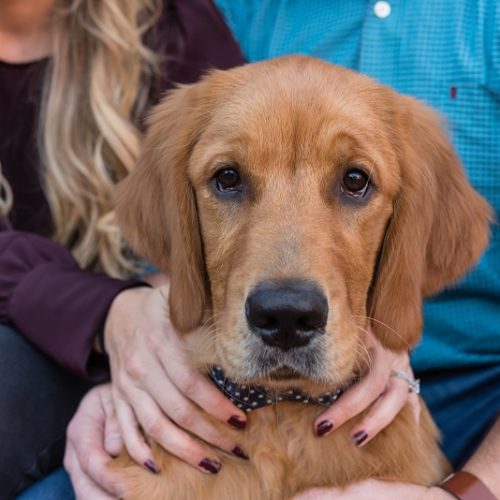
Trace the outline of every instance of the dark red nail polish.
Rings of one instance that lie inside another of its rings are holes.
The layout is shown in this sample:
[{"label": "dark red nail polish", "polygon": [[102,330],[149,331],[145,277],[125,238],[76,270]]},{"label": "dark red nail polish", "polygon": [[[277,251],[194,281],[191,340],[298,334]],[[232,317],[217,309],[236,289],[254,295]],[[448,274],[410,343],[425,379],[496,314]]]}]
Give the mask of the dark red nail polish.
[{"label": "dark red nail polish", "polygon": [[364,431],[359,431],[352,437],[353,441],[353,442],[356,446],[360,446],[368,437],[368,434]]},{"label": "dark red nail polish", "polygon": [[233,454],[238,457],[247,460],[249,460],[249,458],[247,454],[238,446],[235,446],[232,451]]},{"label": "dark red nail polish", "polygon": [[145,467],[151,472],[155,474],[157,474],[159,473],[159,469],[158,467],[152,460],[148,459],[144,464]]},{"label": "dark red nail polish", "polygon": [[333,429],[333,423],[328,420],[326,420],[319,423],[316,428],[316,433],[318,437],[322,437]]},{"label": "dark red nail polish", "polygon": [[238,416],[232,416],[228,419],[228,423],[232,426],[240,430],[245,428],[247,423],[247,422],[243,420]]},{"label": "dark red nail polish", "polygon": [[219,472],[221,468],[221,463],[207,458],[204,458],[199,464],[200,467],[209,472],[214,474]]}]

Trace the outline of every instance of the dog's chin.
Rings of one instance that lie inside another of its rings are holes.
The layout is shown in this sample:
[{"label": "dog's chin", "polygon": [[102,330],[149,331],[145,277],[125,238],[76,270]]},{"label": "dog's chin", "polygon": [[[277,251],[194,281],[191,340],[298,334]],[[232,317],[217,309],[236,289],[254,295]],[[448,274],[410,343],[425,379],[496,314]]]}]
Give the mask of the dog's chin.
[{"label": "dog's chin", "polygon": [[298,390],[311,395],[323,393],[332,386],[324,380],[316,380],[294,368],[286,366],[282,366],[268,372],[265,377],[255,377],[255,385],[260,385],[264,386],[269,390],[279,392],[284,392],[291,389]]},{"label": "dog's chin", "polygon": [[273,370],[269,373],[268,377],[271,381],[284,382],[288,381],[291,382],[302,379],[303,375],[297,370],[293,368],[287,366],[283,366]]},{"label": "dog's chin", "polygon": [[333,380],[328,379],[323,376],[317,376],[306,369],[303,370],[297,367],[284,364],[274,367],[267,366],[260,369],[254,366],[250,373],[244,373],[240,370],[236,370],[231,366],[224,366],[225,362],[219,364],[229,379],[238,384],[243,384],[254,386],[264,387],[269,391],[278,393],[290,390],[298,390],[306,394],[313,396],[321,395],[327,392],[335,390],[345,385],[342,380],[336,378]]}]

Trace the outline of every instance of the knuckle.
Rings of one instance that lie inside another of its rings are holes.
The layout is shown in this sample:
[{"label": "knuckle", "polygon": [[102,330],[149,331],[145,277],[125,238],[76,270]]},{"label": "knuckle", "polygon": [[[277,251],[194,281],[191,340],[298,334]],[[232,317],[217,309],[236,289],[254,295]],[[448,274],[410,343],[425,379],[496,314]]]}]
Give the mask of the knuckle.
[{"label": "knuckle", "polygon": [[193,396],[195,393],[199,383],[198,378],[195,373],[188,373],[183,376],[180,382],[179,387],[184,394],[189,397]]},{"label": "knuckle", "polygon": [[92,459],[90,451],[86,450],[83,450],[80,455],[79,460],[81,470],[87,473],[90,469],[92,463]]},{"label": "knuckle", "polygon": [[373,392],[379,394],[385,391],[389,380],[389,376],[385,373],[383,373],[376,375],[378,376],[374,379],[373,388]]},{"label": "knuckle", "polygon": [[229,441],[219,434],[215,433],[207,439],[208,442],[217,448],[223,450],[231,451],[232,450],[237,446],[236,443],[233,443]]},{"label": "knuckle", "polygon": [[116,482],[111,485],[111,487],[110,491],[115,497],[119,498],[123,498],[125,495],[126,490],[125,489],[120,483]]},{"label": "knuckle", "polygon": [[188,428],[192,426],[193,420],[193,414],[187,406],[179,406],[172,408],[171,415],[172,420],[174,420],[180,427],[184,428]]},{"label": "knuckle", "polygon": [[132,352],[127,354],[125,358],[125,370],[128,375],[134,379],[141,380],[145,375],[145,371],[139,358],[136,354]]},{"label": "knuckle", "polygon": [[209,454],[204,452],[203,447],[199,445],[193,440],[187,436],[177,436],[169,442],[171,452],[180,458],[196,466],[199,462],[199,459],[195,459],[195,457],[200,457],[209,456]]},{"label": "knuckle", "polygon": [[336,420],[340,421],[344,421],[348,420],[351,416],[353,416],[357,413],[355,404],[353,402],[349,401],[345,401],[342,406],[339,406],[336,410]]},{"label": "knuckle", "polygon": [[130,380],[128,375],[125,371],[120,371],[117,376],[113,377],[113,400],[115,404],[122,400],[128,400],[125,396],[130,386]]},{"label": "knuckle", "polygon": [[107,491],[115,497],[122,498],[124,494],[124,490],[119,480],[113,477],[107,475],[102,477],[103,485]]},{"label": "knuckle", "polygon": [[156,416],[150,418],[144,422],[143,426],[146,433],[155,439],[159,438],[162,432],[163,424],[162,419]]},{"label": "knuckle", "polygon": [[143,337],[147,346],[151,349],[156,351],[156,350],[160,348],[162,344],[162,337],[156,330],[148,329],[150,330],[147,330],[143,333]]},{"label": "knuckle", "polygon": [[368,416],[363,420],[363,428],[368,432],[370,436],[374,436],[389,424],[392,419],[392,416],[382,413],[378,412]]}]

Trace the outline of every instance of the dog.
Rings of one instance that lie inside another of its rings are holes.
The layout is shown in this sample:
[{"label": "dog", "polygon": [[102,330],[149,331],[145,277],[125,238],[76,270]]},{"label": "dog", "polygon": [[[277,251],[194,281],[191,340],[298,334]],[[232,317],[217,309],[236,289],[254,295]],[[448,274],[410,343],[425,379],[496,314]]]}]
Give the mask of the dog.
[{"label": "dog", "polygon": [[[140,164],[118,188],[116,211],[121,228],[135,250],[163,270],[171,280],[169,306],[172,322],[192,348],[192,363],[202,371],[214,365],[224,379],[243,386],[264,387],[268,394],[297,393],[316,401],[327,390],[338,392],[356,381],[364,366],[363,340],[369,321],[380,344],[394,351],[407,350],[418,342],[422,327],[422,300],[454,282],[478,259],[488,242],[490,207],[470,185],[436,113],[422,103],[352,71],[308,57],[289,56],[223,71],[213,71],[196,84],[178,87],[152,111]],[[125,474],[130,499],[283,499],[315,486],[343,486],[369,477],[431,485],[440,482],[450,469],[438,446],[438,432],[423,402],[419,423],[407,405],[383,432],[361,449],[353,446],[349,432],[363,416],[358,416],[322,440],[313,435],[312,422],[324,409],[318,404],[305,404],[275,399],[269,406],[250,412],[246,431],[233,431],[251,458],[248,462],[226,455],[220,474],[206,476],[152,443],[154,456],[163,472],[153,477],[124,454],[111,464]]]}]

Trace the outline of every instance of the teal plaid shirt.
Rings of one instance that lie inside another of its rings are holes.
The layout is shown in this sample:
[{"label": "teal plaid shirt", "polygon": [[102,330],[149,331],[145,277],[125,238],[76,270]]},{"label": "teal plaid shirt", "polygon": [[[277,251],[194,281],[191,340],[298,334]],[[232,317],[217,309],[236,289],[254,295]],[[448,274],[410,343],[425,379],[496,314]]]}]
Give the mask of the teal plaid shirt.
[{"label": "teal plaid shirt", "polygon": [[[215,0],[221,10],[248,60],[255,61],[287,54],[297,53],[315,56],[367,74],[403,93],[418,97],[440,111],[448,120],[452,140],[464,164],[470,181],[493,206],[499,221],[500,203],[500,2],[495,0],[391,0],[387,2],[360,0]],[[423,339],[413,355],[413,365],[416,371],[474,366],[500,363],[500,232],[498,226],[493,226],[490,246],[477,267],[457,285],[426,303]]]}]

